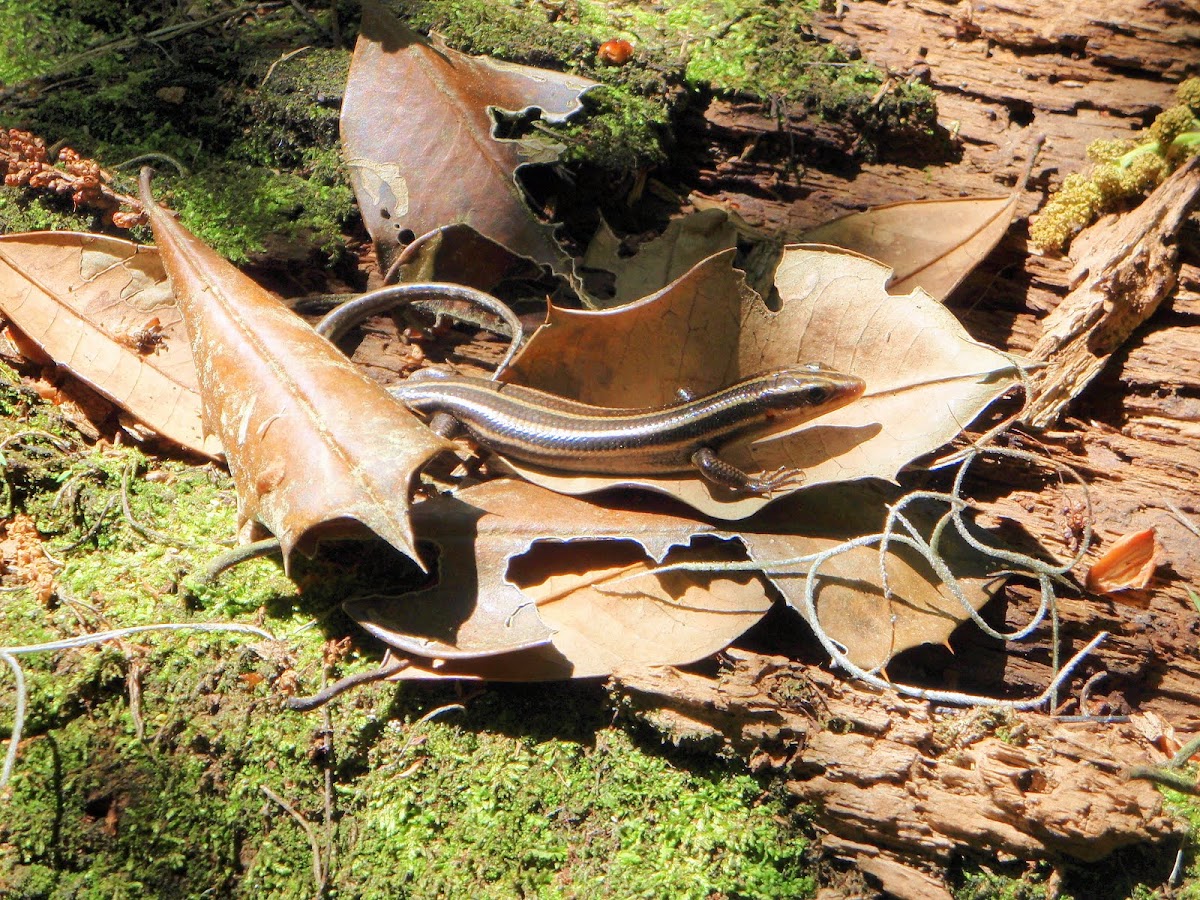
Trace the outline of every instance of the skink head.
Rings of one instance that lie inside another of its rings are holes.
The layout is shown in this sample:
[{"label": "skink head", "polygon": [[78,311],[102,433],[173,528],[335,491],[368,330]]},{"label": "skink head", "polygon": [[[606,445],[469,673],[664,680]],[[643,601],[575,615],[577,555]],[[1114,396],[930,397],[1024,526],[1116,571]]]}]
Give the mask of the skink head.
[{"label": "skink head", "polygon": [[859,377],[841,373],[815,365],[798,365],[784,368],[761,375],[761,402],[775,417],[794,422],[824,414],[847,405],[861,396],[865,388],[865,382]]}]

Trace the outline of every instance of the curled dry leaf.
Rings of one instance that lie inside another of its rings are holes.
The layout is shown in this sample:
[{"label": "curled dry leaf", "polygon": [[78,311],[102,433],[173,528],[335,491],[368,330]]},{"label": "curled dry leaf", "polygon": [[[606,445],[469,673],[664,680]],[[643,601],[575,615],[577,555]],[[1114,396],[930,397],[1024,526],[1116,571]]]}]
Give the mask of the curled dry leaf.
[{"label": "curled dry leaf", "polygon": [[219,436],[238,491],[239,523],[252,534],[261,524],[280,538],[285,560],[301,540],[306,547],[321,534],[333,534],[353,523],[366,527],[415,560],[407,502],[412,475],[430,458],[448,446],[279,301],[204,244],[152,201],[148,178],[143,177],[142,198],[188,333],[198,374],[206,430]]},{"label": "curled dry leaf", "polygon": [[435,40],[422,38],[372,0],[366,0],[340,117],[343,149],[363,218],[385,265],[401,244],[400,234],[407,229],[418,235],[451,223],[463,223],[513,251],[566,274],[570,262],[553,239],[553,229],[535,217],[516,178],[517,168],[532,163],[552,161],[560,148],[496,138],[498,116],[526,118],[539,109],[548,121],[560,121],[581,109],[579,97],[596,83],[577,76],[464,55]]},{"label": "curled dry leaf", "polygon": [[[712,540],[733,537],[695,521],[656,511],[598,506],[520,482],[494,481],[420,504],[413,510],[416,533],[441,548],[436,585],[398,599],[362,598],[346,602],[345,611],[372,634],[406,653],[441,661],[441,674],[484,675],[504,680],[535,680],[604,675],[623,665],[680,664],[702,658],[722,648],[761,618],[771,604],[765,585],[752,573],[688,573],[648,574],[657,561],[683,559],[721,560],[741,553],[739,546]],[[698,536],[708,536],[705,547],[686,548]]]},{"label": "curled dry leaf", "polygon": [[887,286],[892,293],[905,294],[919,287],[938,301],[943,301],[964,278],[987,256],[1009,229],[1020,194],[1016,191],[1010,195],[927,200],[889,204],[844,216],[804,232],[799,238],[802,242],[829,244],[860,253],[894,269]]},{"label": "curled dry leaf", "polygon": [[1110,593],[1130,589],[1141,589],[1147,586],[1154,571],[1159,550],[1155,528],[1151,528],[1125,535],[1116,541],[1089,569],[1085,583],[1088,590],[1098,593]]},{"label": "curled dry leaf", "polygon": [[[1016,365],[1000,352],[970,339],[953,315],[918,288],[903,298],[888,294],[884,287],[891,270],[850,251],[802,245],[787,248],[774,277],[782,308],[769,309],[731,266],[732,250],[712,256],[657,294],[616,310],[580,311],[555,308],[510,369],[510,380],[597,405],[616,407],[650,407],[675,402],[679,389],[694,395],[706,394],[751,374],[796,363],[817,363],[865,379],[867,391],[858,401],[798,427],[720,448],[721,457],[747,471],[770,471],[782,466],[804,469],[806,486],[871,477],[891,479],[910,461],[943,445],[1018,380]],[[771,498],[738,496],[694,476],[630,477],[569,476],[504,461],[524,477],[562,493],[582,494],[617,485],[636,485],[675,496],[701,512],[727,519],[746,517],[761,509]]]},{"label": "curled dry leaf", "polygon": [[205,437],[200,420],[201,407],[190,346],[157,250],[115,238],[64,231],[0,236],[0,311],[55,361],[167,439],[212,458],[220,455],[220,445],[214,436]]}]

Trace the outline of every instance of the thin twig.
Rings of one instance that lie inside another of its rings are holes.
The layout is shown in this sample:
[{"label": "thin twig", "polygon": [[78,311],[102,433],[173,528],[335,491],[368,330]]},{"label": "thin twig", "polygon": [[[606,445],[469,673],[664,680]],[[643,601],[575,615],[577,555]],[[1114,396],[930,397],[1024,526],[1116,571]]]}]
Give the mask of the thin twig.
[{"label": "thin twig", "polygon": [[205,569],[197,578],[198,584],[207,585],[213,581],[228,569],[242,562],[252,559],[282,553],[281,544],[277,538],[269,538],[238,546],[222,553],[209,562]]},{"label": "thin twig", "polygon": [[359,685],[383,680],[409,667],[411,663],[407,660],[400,660],[391,665],[345,677],[312,695],[307,697],[291,697],[286,702],[286,707],[291,710],[305,712],[318,708],[351,688]]},{"label": "thin twig", "polygon": [[308,50],[312,49],[312,45],[306,45],[286,53],[271,63],[259,86],[260,89],[267,84],[277,66],[287,61]]},{"label": "thin twig", "polygon": [[141,35],[131,35],[91,47],[80,52],[51,71],[17,84],[0,93],[0,101],[13,97],[37,85],[47,85],[45,90],[68,83],[51,84],[50,80],[64,75],[87,64],[95,57],[132,48],[142,41],[150,42],[171,40],[224,21],[244,13],[278,9],[283,3],[250,2],[220,12],[203,19],[169,25]]},{"label": "thin twig", "polygon": [[65,547],[60,548],[54,547],[54,553],[62,555],[70,554],[78,549],[98,533],[116,502],[116,496],[112,495],[90,528],[76,541]]},{"label": "thin twig", "polygon": [[6,650],[0,650],[0,659],[7,663],[14,676],[16,691],[16,697],[13,723],[10,734],[10,740],[3,767],[0,771],[0,790],[7,786],[14,767],[21,738],[26,711],[27,697],[27,690],[22,667],[14,655]]},{"label": "thin twig", "polygon": [[415,729],[419,726],[426,723],[443,714],[454,711],[465,712],[466,708],[463,704],[455,703],[441,706],[425,714],[409,726],[410,735],[397,754],[397,761],[380,768],[380,773],[396,768],[421,735],[415,734]]},{"label": "thin twig", "polygon": [[284,810],[299,824],[309,840],[312,856],[313,873],[318,897],[322,895],[325,889],[325,877],[321,860],[319,843],[315,833],[308,822],[298,811],[279,795],[266,785],[260,785],[261,791]]},{"label": "thin twig", "polygon": [[272,634],[260,628],[234,623],[163,623],[154,625],[136,626],[82,635],[72,638],[31,645],[12,646],[0,648],[0,659],[7,663],[12,671],[16,682],[16,703],[9,747],[4,767],[0,774],[0,791],[7,785],[16,757],[25,718],[27,693],[23,671],[16,657],[28,654],[78,648],[147,632],[189,630],[203,632],[226,632],[252,634],[272,641],[277,640]]},{"label": "thin twig", "polygon": [[190,175],[190,169],[175,157],[162,152],[150,152],[141,154],[116,164],[111,168],[118,169],[150,160],[162,160],[174,166],[180,175],[186,177]]},{"label": "thin twig", "polygon": [[131,463],[122,469],[121,491],[122,509],[126,522],[135,532],[151,541],[185,549],[200,549],[200,545],[195,543],[178,539],[170,535],[153,529],[138,522],[133,516],[129,500],[129,480],[135,465]]},{"label": "thin twig", "polygon": [[32,645],[23,645],[0,648],[0,651],[16,656],[34,653],[78,648],[138,634],[156,631],[178,631],[189,630],[207,633],[223,632],[252,634],[271,641],[278,640],[271,633],[255,626],[233,623],[162,623],[150,625],[135,626],[81,635],[76,637]]},{"label": "thin twig", "polygon": [[1168,501],[1165,506],[1175,519],[1197,538],[1200,538],[1200,527],[1175,504]]}]

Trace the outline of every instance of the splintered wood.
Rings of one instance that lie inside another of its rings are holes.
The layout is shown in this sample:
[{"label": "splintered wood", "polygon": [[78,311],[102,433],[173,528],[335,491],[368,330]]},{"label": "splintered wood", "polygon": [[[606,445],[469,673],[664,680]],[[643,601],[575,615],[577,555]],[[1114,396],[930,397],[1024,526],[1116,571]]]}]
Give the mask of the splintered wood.
[{"label": "splintered wood", "polygon": [[1027,858],[1066,858],[1095,861],[1122,847],[1181,836],[1187,826],[1164,812],[1162,796],[1145,781],[1126,781],[1121,774],[1131,765],[1162,761],[1135,726],[1090,723],[1062,724],[1045,715],[991,711],[937,715],[924,702],[882,695],[847,683],[837,675],[784,658],[734,650],[716,678],[669,668],[616,675],[616,688],[634,712],[674,736],[715,740],[750,759],[753,768],[785,773],[789,792],[816,808],[826,850],[849,860],[888,851],[944,863],[966,847]]},{"label": "splintered wood", "polygon": [[1048,365],[1033,375],[1034,395],[1022,418],[1025,423],[1041,429],[1053,425],[1073,399],[1078,396],[1139,326],[1151,317],[1178,282],[1179,231],[1200,200],[1200,157],[1195,157],[1157,188],[1148,200],[1128,214],[1109,216],[1085,231],[1070,249],[1076,264],[1071,274],[1072,291],[1044,322],[1044,334],[1028,355]]}]

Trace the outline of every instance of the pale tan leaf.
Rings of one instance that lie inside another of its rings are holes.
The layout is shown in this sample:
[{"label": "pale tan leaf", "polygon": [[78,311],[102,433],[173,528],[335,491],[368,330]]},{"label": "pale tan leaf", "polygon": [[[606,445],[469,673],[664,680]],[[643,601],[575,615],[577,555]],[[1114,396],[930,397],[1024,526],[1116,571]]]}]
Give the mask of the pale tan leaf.
[{"label": "pale tan leaf", "polygon": [[286,558],[302,539],[305,547],[320,535],[357,522],[415,559],[408,513],[409,484],[417,469],[448,446],[295,314],[196,238],[152,200],[148,179],[143,177],[142,198],[192,344],[207,430],[220,437],[239,495],[239,525],[264,526],[279,538]]},{"label": "pale tan leaf", "polygon": [[940,302],[987,256],[1009,229],[1020,193],[1015,192],[1009,195],[928,200],[894,203],[847,215],[806,231],[798,237],[803,243],[828,244],[855,251],[878,261],[894,270],[887,286],[892,293],[905,294],[919,287]]},{"label": "pale tan leaf", "polygon": [[[815,602],[817,616],[826,633],[844,647],[849,660],[867,670],[882,667],[898,653],[923,644],[947,644],[952,632],[970,616],[956,597],[940,581],[928,563],[909,548],[893,543],[889,548],[886,567],[890,594],[884,595],[878,546],[857,547],[832,557],[820,566]],[[844,541],[882,530],[888,504],[898,500],[898,489],[876,482],[848,485],[831,485],[801,494],[772,509],[739,533],[751,559],[760,564],[790,605],[807,618],[804,603],[808,563],[781,573],[773,563],[824,552]],[[939,553],[957,578],[971,607],[978,612],[990,598],[1001,580],[989,577],[977,553],[958,541],[950,529],[943,537]],[[927,535],[937,514],[910,505],[905,514]]]},{"label": "pale tan leaf", "polygon": [[343,150],[365,222],[386,266],[405,229],[419,235],[445,225],[462,223],[515,252],[566,273],[570,263],[553,238],[553,228],[538,221],[514,175],[520,166],[553,158],[553,150],[495,137],[496,111],[525,115],[538,108],[547,121],[561,121],[580,109],[579,97],[596,83],[577,76],[468,56],[414,33],[373,0],[366,0],[342,108],[341,125]]},{"label": "pale tan leaf", "polygon": [[[620,664],[649,665],[690,662],[715,652],[760,619],[771,604],[761,580],[750,574],[673,573],[636,577],[659,561],[689,558],[719,560],[740,554],[740,548],[711,540],[732,537],[705,524],[660,512],[601,506],[554,494],[524,482],[494,481],[421,504],[413,511],[417,536],[440,546],[436,585],[400,598],[362,598],[346,602],[345,611],[371,633],[403,652],[441,661],[440,669],[512,680],[577,677],[607,674]],[[695,537],[706,535],[705,546],[686,549]]]},{"label": "pale tan leaf", "polygon": [[[834,248],[803,245],[787,248],[775,276],[782,308],[770,310],[731,267],[732,250],[712,256],[659,293],[619,309],[600,311],[554,310],[509,371],[512,381],[605,407],[647,407],[676,402],[679,389],[701,396],[756,372],[799,363],[815,363],[862,378],[868,387],[860,400],[790,430],[719,448],[721,457],[749,472],[769,471],[781,466],[801,467],[806,473],[805,487],[869,477],[892,479],[906,463],[948,442],[988,404],[1016,382],[1016,367],[1005,355],[971,339],[950,312],[919,289],[901,298],[886,293],[887,268],[855,253]],[[530,480],[567,494],[586,493],[619,484],[641,486],[674,496],[703,512],[726,519],[743,518],[762,508],[771,498],[732,494],[690,474],[668,477],[567,476],[505,460],[505,464]]]},{"label": "pale tan leaf", "polygon": [[717,252],[735,246],[738,232],[728,215],[720,209],[709,209],[672,220],[661,235],[641,246],[631,258],[620,255],[621,241],[603,220],[584,255],[583,266],[615,273],[615,289],[612,298],[586,297],[593,308],[605,308],[622,305],[657,292],[690,270],[693,266]]},{"label": "pale tan leaf", "polygon": [[0,311],[49,357],[167,439],[212,458],[220,455],[219,441],[202,433],[200,401],[190,347],[157,250],[112,237],[68,232],[45,232],[0,236]]}]

